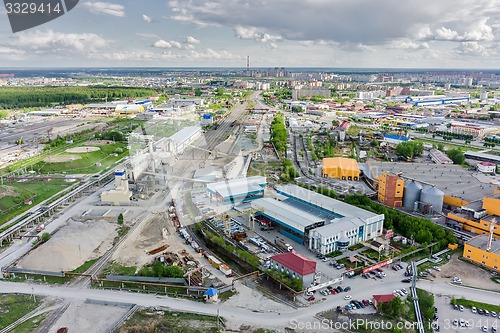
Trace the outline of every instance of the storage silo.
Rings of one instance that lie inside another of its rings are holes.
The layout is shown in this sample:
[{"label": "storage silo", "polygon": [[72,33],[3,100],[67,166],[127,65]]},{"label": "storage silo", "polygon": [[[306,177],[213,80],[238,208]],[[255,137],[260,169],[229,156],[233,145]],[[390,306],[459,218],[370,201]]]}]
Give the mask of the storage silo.
[{"label": "storage silo", "polygon": [[419,201],[422,189],[422,186],[418,183],[414,181],[408,181],[410,182],[405,182],[403,196],[403,207],[410,210],[413,210],[415,202]]},{"label": "storage silo", "polygon": [[420,201],[423,203],[434,206],[433,207],[433,211],[439,213],[443,212],[442,211],[444,199],[444,192],[433,186],[431,186],[421,191]]}]

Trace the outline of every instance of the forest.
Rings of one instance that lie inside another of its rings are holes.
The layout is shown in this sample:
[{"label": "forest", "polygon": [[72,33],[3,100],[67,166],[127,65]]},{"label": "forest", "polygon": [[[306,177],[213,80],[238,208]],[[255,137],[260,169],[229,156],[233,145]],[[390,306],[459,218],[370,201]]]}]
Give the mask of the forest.
[{"label": "forest", "polygon": [[93,86],[91,87],[0,87],[0,109],[19,109],[35,107],[43,107],[72,104],[84,104],[86,103],[110,101],[128,98],[146,97],[157,94],[161,92],[153,89],[145,88],[119,87]]}]

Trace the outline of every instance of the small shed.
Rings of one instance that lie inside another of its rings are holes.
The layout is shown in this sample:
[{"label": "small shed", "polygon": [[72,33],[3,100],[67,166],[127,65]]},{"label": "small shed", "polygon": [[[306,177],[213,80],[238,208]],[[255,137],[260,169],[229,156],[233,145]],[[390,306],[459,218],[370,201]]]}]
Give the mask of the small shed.
[{"label": "small shed", "polygon": [[373,295],[374,305],[377,310],[379,310],[379,304],[383,303],[387,303],[393,300],[396,296],[397,295],[391,294],[385,294],[381,295]]},{"label": "small shed", "polygon": [[219,301],[218,298],[219,290],[214,288],[211,288],[204,292],[205,301],[207,302],[216,303]]}]

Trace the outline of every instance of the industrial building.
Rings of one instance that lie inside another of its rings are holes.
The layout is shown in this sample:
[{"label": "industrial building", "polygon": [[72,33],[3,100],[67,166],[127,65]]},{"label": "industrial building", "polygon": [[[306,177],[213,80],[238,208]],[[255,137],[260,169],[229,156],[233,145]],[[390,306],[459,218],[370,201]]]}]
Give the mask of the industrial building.
[{"label": "industrial building", "polygon": [[207,114],[203,114],[200,118],[200,125],[203,126],[210,126],[214,124],[213,115],[208,113]]},{"label": "industrial building", "polygon": [[481,235],[473,238],[468,241],[464,244],[463,257],[468,260],[493,270],[500,272],[499,268],[500,266],[500,241],[497,240],[489,235]]},{"label": "industrial building", "polygon": [[388,206],[393,207],[401,207],[403,204],[404,180],[397,175],[385,173],[379,176],[378,191],[378,200],[382,203]]},{"label": "industrial building", "polygon": [[292,250],[292,251],[276,255],[270,258],[271,263],[270,268],[282,273],[286,273],[289,277],[293,278],[297,278],[303,281],[304,286],[310,286],[313,282],[315,277],[316,271],[316,262],[309,258]]},{"label": "industrial building", "polygon": [[[441,203],[428,202],[435,207],[433,210],[437,212],[437,207],[443,206],[449,209],[456,207],[461,207],[469,203],[480,200],[485,197],[492,195],[497,188],[495,184],[481,182],[469,171],[458,165],[440,165],[432,163],[413,163],[391,162],[382,162],[374,160],[368,160],[367,163],[361,163],[360,165],[366,178],[375,184],[379,182],[380,175],[384,173],[399,174],[401,178],[405,179],[405,190],[403,194],[403,207],[409,209],[415,209],[415,201],[422,201],[420,198],[420,191],[432,186],[445,193]],[[409,192],[413,192],[414,196],[407,196],[408,191],[407,186],[411,186]],[[419,189],[412,189],[411,187],[419,187]],[[415,183],[409,180],[413,180],[417,183]],[[439,196],[438,200],[442,200]]]},{"label": "industrial building", "polygon": [[308,246],[311,251],[315,253],[327,254],[337,250],[344,250],[349,246],[362,242],[375,239],[382,234],[384,215],[378,215],[295,185],[276,186],[278,200],[269,198],[252,201],[252,207],[258,211],[255,215],[255,219],[264,224],[271,223],[278,228],[280,233],[291,239]]},{"label": "industrial building", "polygon": [[495,173],[496,169],[496,164],[489,162],[480,162],[477,164],[477,168],[479,172],[484,173]]},{"label": "industrial building", "polygon": [[128,178],[125,170],[120,169],[115,171],[115,189],[101,193],[101,201],[105,203],[111,203],[117,205],[129,203],[133,193],[129,189]]},{"label": "industrial building", "polygon": [[183,153],[186,148],[187,148],[202,135],[201,127],[197,126],[189,126],[185,127],[167,139],[166,146],[167,144],[167,152],[171,153],[175,155]]},{"label": "industrial building", "polygon": [[413,106],[431,106],[451,104],[455,104],[466,103],[470,101],[470,98],[465,96],[461,97],[447,97],[439,98],[436,96],[409,96],[405,99],[405,103],[413,104]]},{"label": "industrial building", "polygon": [[115,113],[124,115],[131,114],[137,114],[141,113],[145,111],[144,106],[137,104],[120,104],[116,106]]},{"label": "industrial building", "polygon": [[466,134],[481,138],[489,134],[498,132],[498,128],[493,126],[486,125],[474,123],[460,122],[451,122],[450,132],[460,134]]},{"label": "industrial building", "polygon": [[441,151],[437,149],[432,149],[431,148],[429,156],[430,155],[432,161],[437,164],[453,164],[453,161],[445,154]]},{"label": "industrial building", "polygon": [[[490,232],[491,224],[494,220],[500,221],[500,194],[495,194],[478,201],[465,205],[455,211],[448,213],[447,218],[447,225],[452,227],[466,230],[478,234],[486,234]],[[500,239],[500,225],[495,224],[493,228],[493,236]]]},{"label": "industrial building", "polygon": [[323,177],[328,178],[335,178],[343,180],[359,180],[360,174],[360,170],[357,162],[355,159],[343,158],[335,157],[337,158],[324,158],[322,162],[322,173]]},{"label": "industrial building", "polygon": [[207,190],[211,201],[224,205],[228,205],[237,203],[246,202],[264,197],[264,189],[267,184],[267,177],[255,176],[253,177],[243,178],[213,183],[207,185]]},{"label": "industrial building", "polygon": [[468,151],[464,153],[465,158],[467,159],[480,161],[493,163],[499,165],[500,165],[500,156],[498,155],[489,154],[476,152],[470,151]]}]

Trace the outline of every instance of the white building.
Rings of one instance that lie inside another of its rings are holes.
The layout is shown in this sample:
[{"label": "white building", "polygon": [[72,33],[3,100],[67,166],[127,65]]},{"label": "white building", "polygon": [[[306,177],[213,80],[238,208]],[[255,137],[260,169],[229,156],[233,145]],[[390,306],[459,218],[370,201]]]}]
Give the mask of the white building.
[{"label": "white building", "polygon": [[478,171],[482,173],[494,173],[496,170],[496,164],[489,162],[481,162],[477,164]]}]

